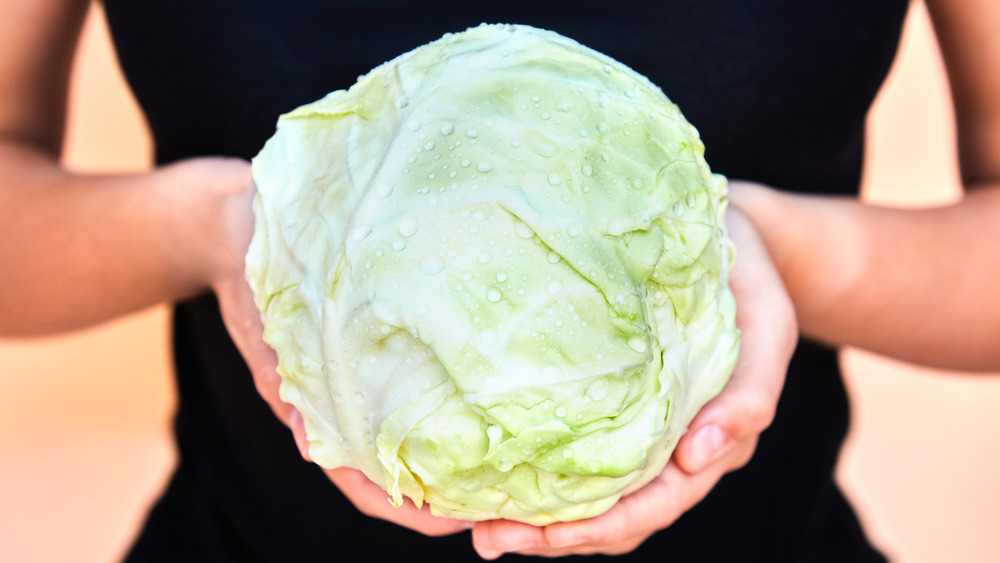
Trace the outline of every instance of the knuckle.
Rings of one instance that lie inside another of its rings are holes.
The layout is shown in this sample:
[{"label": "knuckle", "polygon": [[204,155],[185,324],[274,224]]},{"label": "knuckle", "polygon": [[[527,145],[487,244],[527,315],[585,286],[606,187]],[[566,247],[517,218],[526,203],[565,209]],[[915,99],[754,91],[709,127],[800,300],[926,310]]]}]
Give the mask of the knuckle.
[{"label": "knuckle", "polygon": [[776,399],[763,391],[755,390],[753,391],[748,391],[748,396],[744,406],[744,412],[742,417],[742,433],[747,436],[754,436],[766,430],[773,422],[776,412]]},{"label": "knuckle", "polygon": [[746,441],[746,444],[739,448],[734,452],[735,458],[735,467],[742,467],[748,464],[752,458],[756,449],[757,439]]}]

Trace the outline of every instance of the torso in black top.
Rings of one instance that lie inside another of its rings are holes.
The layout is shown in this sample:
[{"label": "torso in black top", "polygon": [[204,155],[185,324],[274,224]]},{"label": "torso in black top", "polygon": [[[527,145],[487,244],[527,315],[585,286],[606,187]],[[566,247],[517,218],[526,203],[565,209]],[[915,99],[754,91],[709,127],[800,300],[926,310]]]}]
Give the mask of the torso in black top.
[{"label": "torso in black top", "polygon": [[[151,124],[159,163],[200,155],[254,156],[272,132],[278,115],[351,83],[374,66],[442,35],[484,22],[522,23],[555,30],[622,61],[658,83],[701,133],[712,170],[785,189],[829,193],[855,193],[859,182],[865,114],[894,57],[907,0],[719,0],[610,2],[591,0],[418,1],[104,0],[123,68]],[[263,403],[222,325],[214,299],[208,295],[177,306],[174,329],[180,403],[175,425],[182,463],[130,556],[135,561],[373,561],[403,558],[409,561],[477,561],[467,535],[431,539],[359,515],[314,466],[301,461],[290,435]],[[805,342],[797,352],[774,424],[763,436],[750,465],[724,478],[706,500],[624,560],[719,561],[879,561],[833,482],[834,465],[847,427],[848,407],[834,352]]]}]

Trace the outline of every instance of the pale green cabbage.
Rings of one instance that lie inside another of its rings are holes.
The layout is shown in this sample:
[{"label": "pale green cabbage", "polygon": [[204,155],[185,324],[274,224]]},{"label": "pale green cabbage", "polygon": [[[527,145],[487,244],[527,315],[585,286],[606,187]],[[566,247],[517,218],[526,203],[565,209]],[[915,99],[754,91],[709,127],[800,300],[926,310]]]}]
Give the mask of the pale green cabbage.
[{"label": "pale green cabbage", "polygon": [[537,524],[595,516],[660,473],[677,441],[696,412],[723,387],[733,367],[739,341],[727,278],[732,252],[724,229],[725,182],[710,173],[697,132],[656,86],[624,65],[552,32],[522,26],[485,25],[429,43],[375,69],[347,91],[337,91],[281,117],[276,133],[254,161],[256,230],[247,258],[247,273],[266,327],[265,339],[279,353],[282,397],[302,412],[312,458],[324,467],[354,467],[387,490],[392,501],[428,502],[436,514],[469,519],[507,518]]}]

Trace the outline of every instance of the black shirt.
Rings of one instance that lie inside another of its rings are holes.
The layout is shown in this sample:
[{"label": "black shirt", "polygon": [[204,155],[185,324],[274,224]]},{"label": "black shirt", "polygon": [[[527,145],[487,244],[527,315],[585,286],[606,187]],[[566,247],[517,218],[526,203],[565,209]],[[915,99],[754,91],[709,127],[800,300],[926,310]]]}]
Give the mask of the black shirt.
[{"label": "black shirt", "polygon": [[[278,115],[355,82],[355,78],[381,63],[438,37],[485,22],[528,24],[557,31],[635,68],[661,87],[701,132],[708,162],[716,172],[796,191],[853,194],[859,185],[865,116],[894,56],[908,0],[703,0],[614,2],[587,0],[421,1],[105,0],[107,14],[125,74],[150,122],[159,163],[200,155],[254,156],[273,133]],[[178,304],[174,319],[175,357],[180,401],[175,424],[181,463],[167,491],[154,509],[130,557],[132,561],[376,561],[403,558],[408,561],[477,561],[467,534],[435,539],[360,515],[315,466],[301,460],[290,434],[257,394],[250,375],[224,329],[212,295]],[[773,426],[762,435],[754,460],[745,468],[726,476],[702,503],[623,560],[718,561],[883,561],[870,546],[832,477],[850,414],[834,351],[804,341],[796,352]]]}]

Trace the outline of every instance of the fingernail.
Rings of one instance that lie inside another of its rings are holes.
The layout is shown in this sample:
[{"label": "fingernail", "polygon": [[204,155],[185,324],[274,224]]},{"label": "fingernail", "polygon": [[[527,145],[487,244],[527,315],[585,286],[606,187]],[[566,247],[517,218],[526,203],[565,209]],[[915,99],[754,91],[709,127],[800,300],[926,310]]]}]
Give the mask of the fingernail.
[{"label": "fingernail", "polygon": [[498,558],[504,554],[504,552],[496,550],[489,550],[477,549],[477,552],[482,559],[487,560],[493,560]]},{"label": "fingernail", "polygon": [[729,443],[729,437],[721,428],[714,424],[706,426],[699,430],[695,436],[689,460],[692,472],[697,472],[703,470],[721,457]]}]

